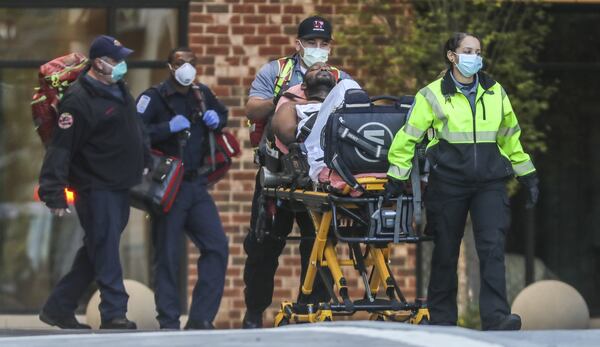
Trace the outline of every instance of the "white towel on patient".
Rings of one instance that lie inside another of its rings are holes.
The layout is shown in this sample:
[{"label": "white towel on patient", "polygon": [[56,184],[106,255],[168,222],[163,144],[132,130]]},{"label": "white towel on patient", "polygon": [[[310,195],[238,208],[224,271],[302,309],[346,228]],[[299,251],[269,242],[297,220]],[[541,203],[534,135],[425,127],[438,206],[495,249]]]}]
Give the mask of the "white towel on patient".
[{"label": "white towel on patient", "polygon": [[308,104],[299,104],[295,106],[297,116],[299,120],[297,128],[296,138],[300,133],[300,131],[304,125],[311,117],[316,116],[320,109],[323,103],[310,103]]}]

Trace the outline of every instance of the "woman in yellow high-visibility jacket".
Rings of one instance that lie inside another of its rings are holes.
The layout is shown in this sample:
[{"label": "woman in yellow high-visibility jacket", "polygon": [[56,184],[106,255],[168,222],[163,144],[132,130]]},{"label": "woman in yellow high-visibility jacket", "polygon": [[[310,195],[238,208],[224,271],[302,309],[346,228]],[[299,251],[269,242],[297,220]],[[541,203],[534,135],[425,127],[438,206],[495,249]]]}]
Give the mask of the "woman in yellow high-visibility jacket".
[{"label": "woman in yellow high-visibility jacket", "polygon": [[425,198],[428,224],[427,231],[435,237],[428,294],[428,302],[432,324],[456,325],[457,263],[467,215],[471,215],[481,274],[480,309],[482,328],[486,330],[518,330],[521,326],[520,316],[511,313],[506,297],[504,254],[505,235],[510,225],[510,214],[506,183],[514,175],[529,189],[528,207],[537,203],[538,192],[536,171],[528,155],[524,152],[519,139],[521,131],[507,94],[500,84],[482,71],[481,42],[475,35],[457,32],[445,43],[444,54],[448,69],[444,76],[418,91],[408,122],[396,135],[388,154],[390,165],[385,195],[389,197],[396,196],[402,192],[409,177],[415,145],[422,140],[428,129],[432,128],[435,134],[427,149],[427,158],[432,166]]}]

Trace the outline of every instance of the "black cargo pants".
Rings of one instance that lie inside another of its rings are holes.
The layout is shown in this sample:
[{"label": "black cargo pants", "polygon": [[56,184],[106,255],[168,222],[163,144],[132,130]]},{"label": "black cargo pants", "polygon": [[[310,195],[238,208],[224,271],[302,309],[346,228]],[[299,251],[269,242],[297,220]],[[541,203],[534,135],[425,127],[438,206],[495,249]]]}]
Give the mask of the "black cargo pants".
[{"label": "black cargo pants", "polygon": [[431,177],[425,196],[427,210],[428,232],[434,234],[434,247],[432,257],[430,281],[428,291],[428,304],[432,324],[447,325],[457,325],[457,266],[461,241],[464,233],[466,219],[469,211],[472,219],[476,248],[480,263],[481,286],[479,299],[482,327],[485,331],[511,312],[506,297],[506,289],[504,255],[505,236],[510,225],[510,213],[505,180],[466,186],[453,184],[441,181],[435,177]]}]

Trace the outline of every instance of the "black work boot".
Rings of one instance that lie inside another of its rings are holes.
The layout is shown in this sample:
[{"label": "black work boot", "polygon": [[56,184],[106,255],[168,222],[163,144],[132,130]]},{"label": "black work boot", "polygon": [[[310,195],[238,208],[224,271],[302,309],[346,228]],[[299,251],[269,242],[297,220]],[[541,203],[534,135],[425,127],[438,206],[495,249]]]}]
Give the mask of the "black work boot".
[{"label": "black work boot", "polygon": [[125,317],[121,317],[119,318],[114,318],[108,321],[103,321],[100,326],[100,329],[115,329],[132,330],[136,330],[137,326],[135,322],[129,320]]},{"label": "black work boot", "polygon": [[242,328],[245,329],[258,329],[263,327],[262,317],[262,313],[257,313],[249,311],[246,311],[245,315],[242,322]]},{"label": "black work boot", "polygon": [[519,315],[515,314],[509,314],[488,329],[489,330],[520,330],[521,328],[521,319]]},{"label": "black work boot", "polygon": [[184,328],[186,330],[211,330],[215,329],[214,325],[209,321],[197,321],[189,319],[186,324]]},{"label": "black work boot", "polygon": [[64,329],[91,329],[90,325],[79,323],[74,315],[61,317],[57,315],[53,315],[46,311],[42,310],[39,315],[39,319],[43,322],[51,326],[55,326]]}]

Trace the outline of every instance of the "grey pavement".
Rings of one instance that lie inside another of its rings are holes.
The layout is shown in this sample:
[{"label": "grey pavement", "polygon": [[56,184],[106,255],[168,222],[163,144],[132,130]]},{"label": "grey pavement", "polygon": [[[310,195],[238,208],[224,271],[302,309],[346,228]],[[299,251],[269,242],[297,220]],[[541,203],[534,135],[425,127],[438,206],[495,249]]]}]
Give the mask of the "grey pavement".
[{"label": "grey pavement", "polygon": [[83,333],[75,331],[39,330],[0,330],[0,346],[54,347],[107,346],[113,347],[130,346],[204,346],[217,347],[226,346],[263,347],[326,346],[367,347],[392,345],[396,347],[525,347],[557,346],[600,347],[600,330],[574,330],[499,332],[483,332],[454,327],[412,326],[407,324],[379,322],[358,322],[354,321],[299,325],[257,330],[176,331],[168,332],[99,332]]}]

